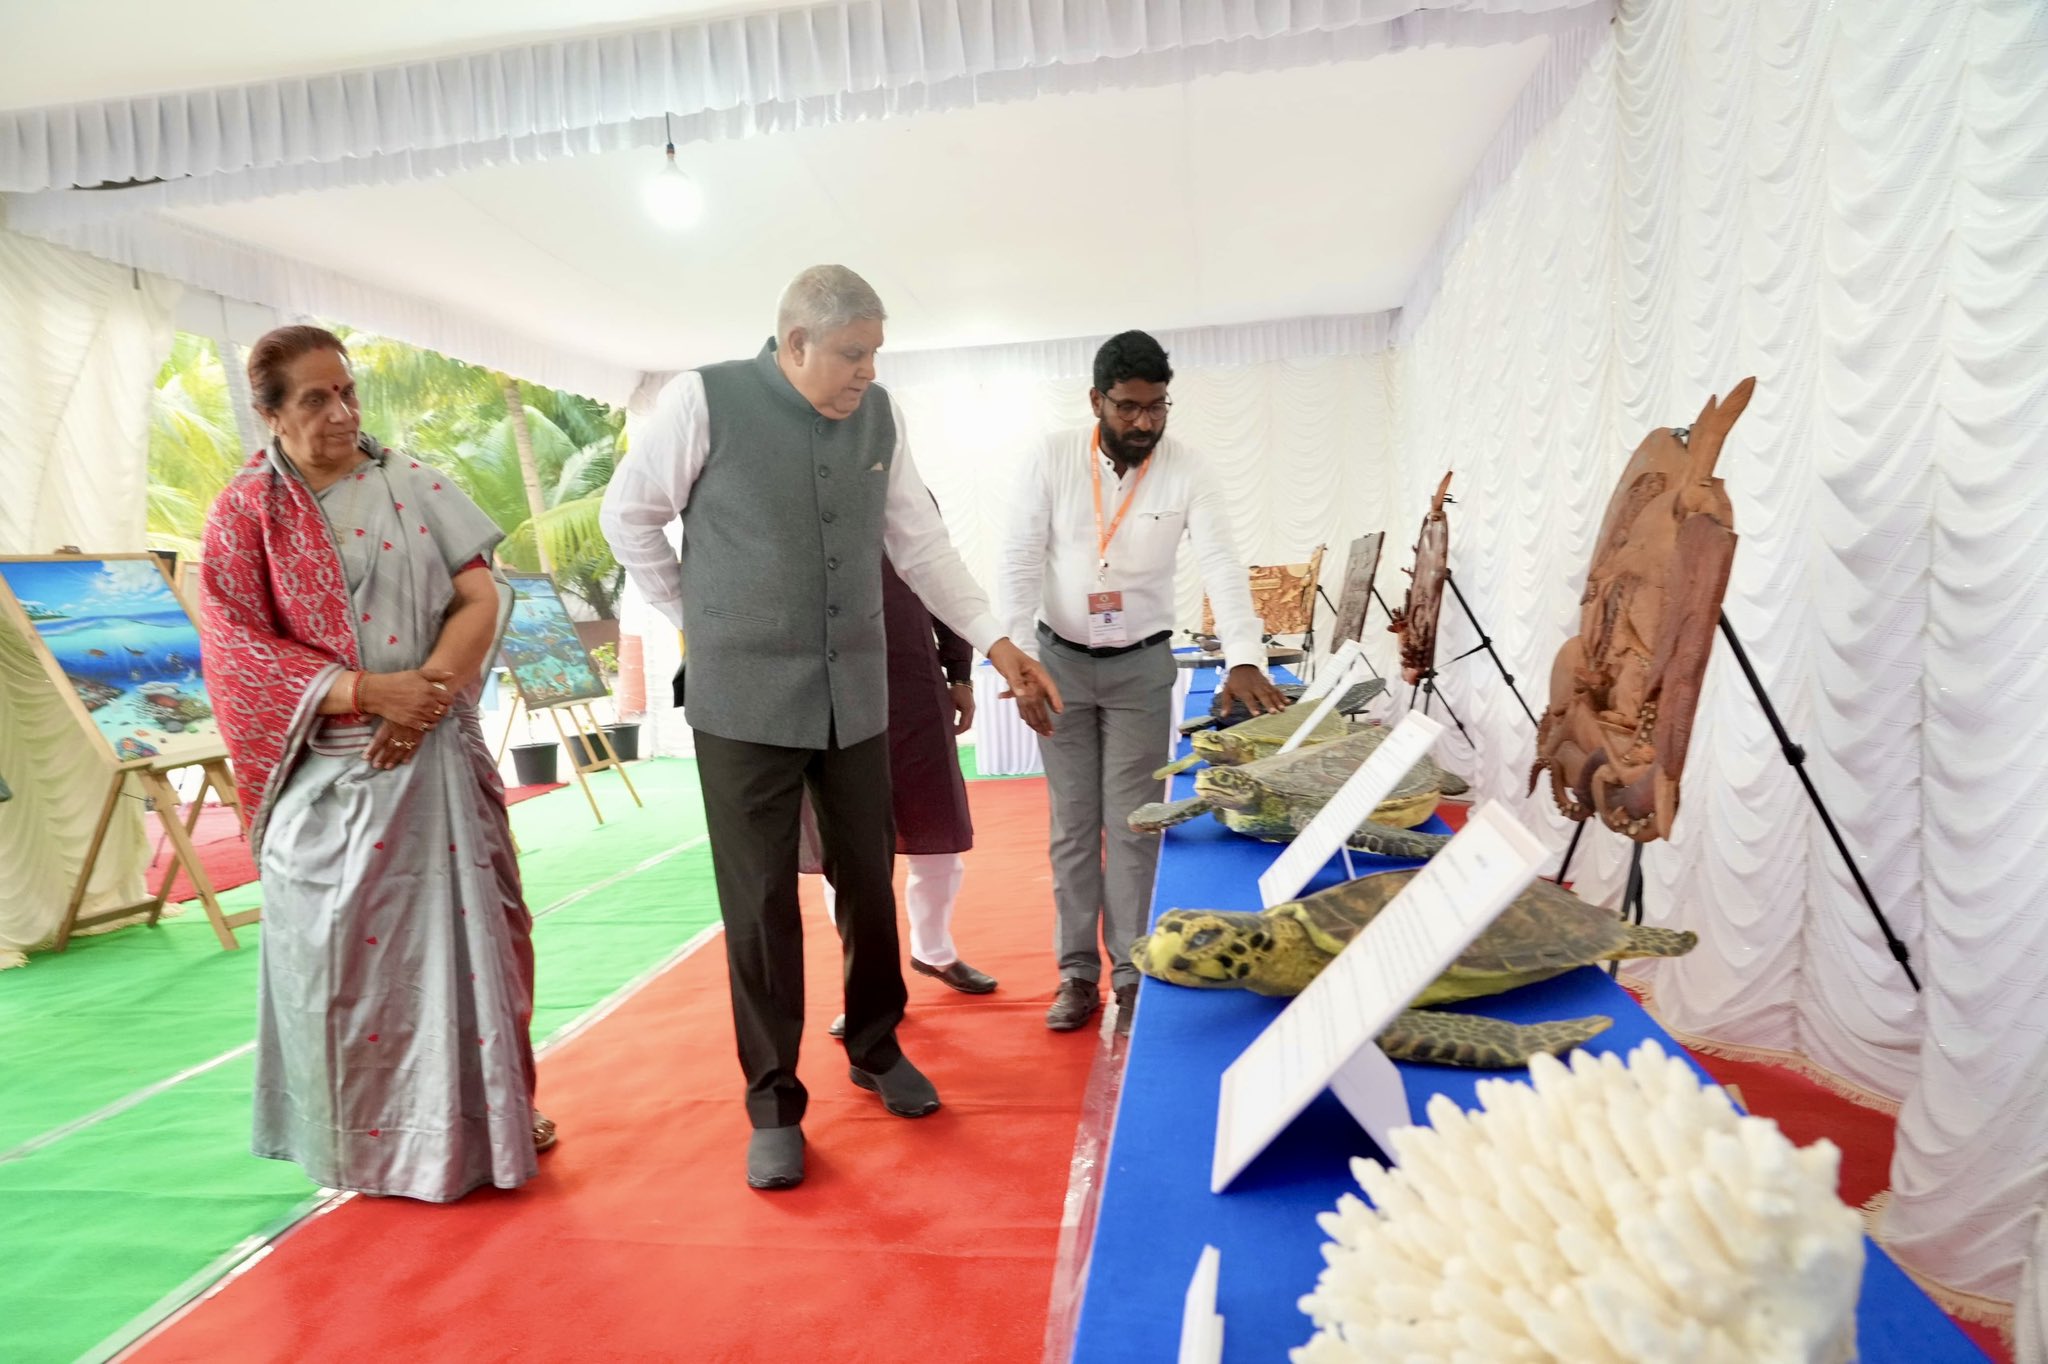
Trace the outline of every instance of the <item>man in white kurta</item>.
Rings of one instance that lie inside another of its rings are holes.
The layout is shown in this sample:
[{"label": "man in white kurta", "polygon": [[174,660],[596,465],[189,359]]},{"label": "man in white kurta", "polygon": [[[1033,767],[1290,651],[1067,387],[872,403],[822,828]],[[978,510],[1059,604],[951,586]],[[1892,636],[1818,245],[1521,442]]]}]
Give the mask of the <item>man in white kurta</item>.
[{"label": "man in white kurta", "polygon": [[1052,435],[1028,456],[1013,499],[996,589],[996,611],[1010,638],[1040,658],[1066,704],[1058,716],[1031,702],[1019,703],[1029,724],[1052,732],[1040,742],[1049,784],[1060,984],[1046,1024],[1059,1032],[1079,1028],[1099,1009],[1102,952],[1106,950],[1124,1027],[1138,986],[1130,945],[1145,929],[1160,835],[1133,832],[1125,820],[1131,810],[1160,796],[1154,772],[1164,759],[1176,672],[1172,647],[1177,551],[1183,539],[1191,539],[1230,667],[1224,689],[1258,715],[1287,704],[1264,672],[1264,641],[1221,491],[1198,454],[1165,436],[1171,370],[1164,350],[1145,332],[1126,332],[1105,343],[1096,357],[1091,401],[1096,424]]}]

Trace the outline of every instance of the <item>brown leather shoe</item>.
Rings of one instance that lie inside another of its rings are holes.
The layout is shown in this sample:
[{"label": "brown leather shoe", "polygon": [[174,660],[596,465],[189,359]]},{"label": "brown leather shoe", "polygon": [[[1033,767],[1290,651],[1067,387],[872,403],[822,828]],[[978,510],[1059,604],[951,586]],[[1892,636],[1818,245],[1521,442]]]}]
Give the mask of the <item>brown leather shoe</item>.
[{"label": "brown leather shoe", "polygon": [[1097,982],[1069,979],[1062,982],[1046,1018],[1046,1026],[1053,1031],[1070,1031],[1080,1029],[1101,1007]]},{"label": "brown leather shoe", "polygon": [[979,995],[993,992],[997,987],[997,980],[959,960],[945,967],[931,966],[912,957],[910,963],[914,972],[934,978],[960,993]]}]

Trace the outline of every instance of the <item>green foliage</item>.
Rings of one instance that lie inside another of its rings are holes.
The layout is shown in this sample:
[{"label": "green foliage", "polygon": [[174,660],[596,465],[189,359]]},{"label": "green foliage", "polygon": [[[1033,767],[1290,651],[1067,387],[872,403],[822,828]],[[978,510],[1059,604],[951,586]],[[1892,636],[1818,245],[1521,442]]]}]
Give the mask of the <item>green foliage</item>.
[{"label": "green foliage", "polygon": [[235,473],[244,458],[224,372],[214,344],[205,338],[179,333],[152,394],[147,528],[150,548],[175,550],[182,556],[197,556],[207,512],[215,497]]},{"label": "green foliage", "polygon": [[[537,534],[562,590],[586,602],[601,619],[612,616],[624,576],[598,526],[598,507],[625,447],[624,414],[587,397],[518,382],[519,407],[533,446],[543,514],[532,517],[504,380],[498,373],[376,334],[335,326],[349,349],[362,403],[363,428],[378,439],[443,469],[508,535],[498,554],[512,568],[538,572]],[[149,533],[151,546],[197,555],[207,510],[243,461],[225,374],[213,341],[181,332],[161,373],[153,400],[150,456]]]}]

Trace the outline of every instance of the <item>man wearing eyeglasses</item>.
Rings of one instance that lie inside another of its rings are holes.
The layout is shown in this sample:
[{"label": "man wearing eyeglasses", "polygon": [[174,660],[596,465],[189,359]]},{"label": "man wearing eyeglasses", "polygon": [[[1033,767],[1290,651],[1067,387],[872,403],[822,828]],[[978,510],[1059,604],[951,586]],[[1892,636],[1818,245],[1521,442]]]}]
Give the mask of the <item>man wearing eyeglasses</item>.
[{"label": "man wearing eyeglasses", "polygon": [[1265,673],[1263,637],[1221,492],[1197,454],[1165,436],[1172,371],[1161,345],[1145,332],[1128,331],[1108,340],[1096,354],[1090,401],[1096,423],[1046,438],[1024,462],[998,575],[995,604],[1000,622],[1055,680],[1066,707],[1056,716],[1036,701],[1019,701],[1024,720],[1039,733],[1051,798],[1051,853],[1056,905],[1060,982],[1046,1026],[1064,1032],[1082,1027],[1100,1008],[1101,948],[1108,952],[1120,1027],[1127,1027],[1139,977],[1128,950],[1143,931],[1158,858],[1159,835],[1132,832],[1125,819],[1131,810],[1160,796],[1155,771],[1166,755],[1176,670],[1172,649],[1177,551],[1183,536],[1191,539],[1230,668],[1223,689],[1257,715],[1287,705]]}]

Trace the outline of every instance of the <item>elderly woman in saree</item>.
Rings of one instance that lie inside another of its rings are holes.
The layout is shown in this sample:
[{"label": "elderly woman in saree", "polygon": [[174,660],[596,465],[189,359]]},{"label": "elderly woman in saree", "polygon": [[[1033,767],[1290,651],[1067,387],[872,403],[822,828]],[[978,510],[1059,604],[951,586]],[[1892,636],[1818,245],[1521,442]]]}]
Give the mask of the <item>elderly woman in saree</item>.
[{"label": "elderly woman in saree", "polygon": [[251,352],[248,368],[254,406],[274,435],[220,495],[207,524],[200,604],[208,677],[252,821],[249,835],[264,887],[253,1151],[295,1162],[326,1187],[447,1202],[487,1183],[511,1189],[531,1178],[554,1130],[533,1108],[531,931],[498,774],[475,710],[482,679],[509,612],[510,593],[487,565],[502,533],[445,475],[363,437],[345,346],[324,329],[297,325],[270,332]]}]

